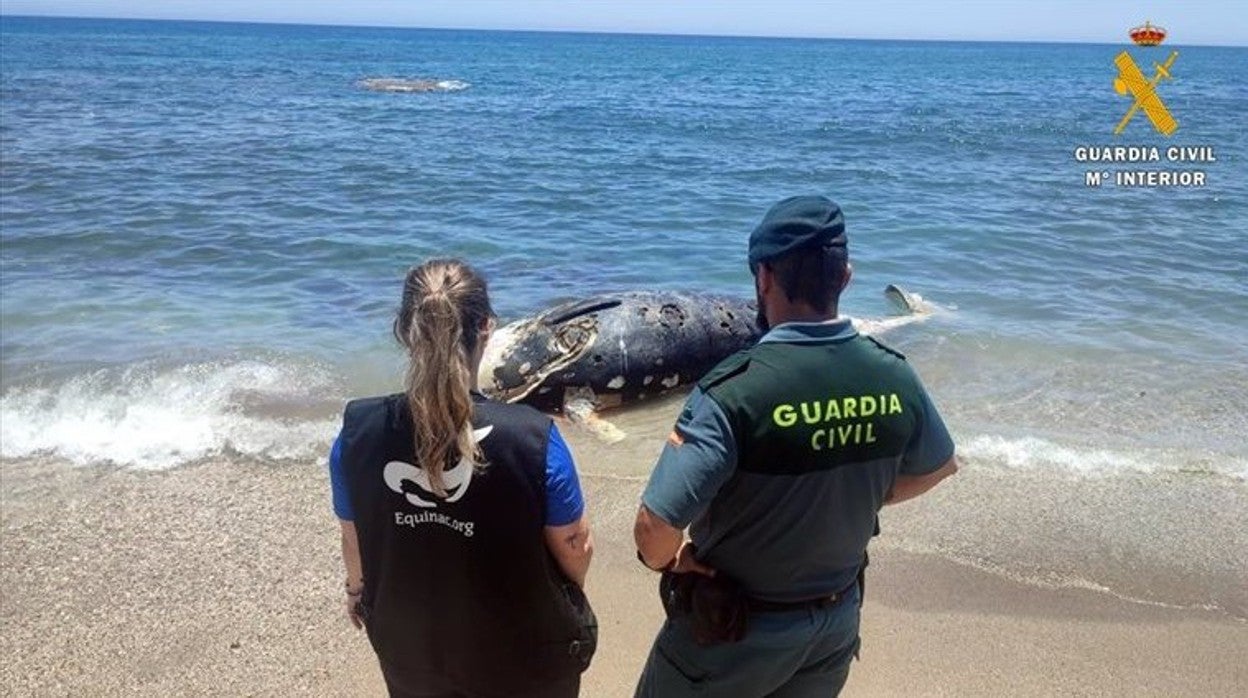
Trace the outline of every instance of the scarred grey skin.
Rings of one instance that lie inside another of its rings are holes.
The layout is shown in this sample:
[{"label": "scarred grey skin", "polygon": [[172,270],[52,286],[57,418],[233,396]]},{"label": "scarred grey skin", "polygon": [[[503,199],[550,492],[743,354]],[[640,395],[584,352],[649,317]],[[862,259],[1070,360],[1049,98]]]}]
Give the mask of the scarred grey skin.
[{"label": "scarred grey skin", "polygon": [[[754,301],[695,293],[636,291],[601,295],[560,304],[531,317],[512,322],[496,330],[487,345],[478,376],[479,387],[487,395],[507,402],[523,402],[545,410],[558,410],[575,401],[598,410],[662,394],[693,383],[726,357],[755,343],[762,333],[756,324],[757,307]],[[884,294],[907,315],[876,320],[853,320],[859,331],[874,334],[927,317],[932,308],[921,297],[890,285]]]},{"label": "scarred grey skin", "polygon": [[723,358],[754,343],[761,334],[755,323],[755,303],[730,298],[677,292],[628,292],[598,296],[557,305],[535,316],[514,322],[496,330],[487,346],[479,377],[480,388],[488,395],[504,401],[528,403],[543,409],[561,409],[566,400],[582,396],[600,408],[654,396],[696,381]]}]

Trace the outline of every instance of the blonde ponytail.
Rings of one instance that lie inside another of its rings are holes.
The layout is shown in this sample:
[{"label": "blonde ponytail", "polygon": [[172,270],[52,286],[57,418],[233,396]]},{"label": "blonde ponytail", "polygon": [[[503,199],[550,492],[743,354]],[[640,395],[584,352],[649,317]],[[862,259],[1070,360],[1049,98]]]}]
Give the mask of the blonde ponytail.
[{"label": "blonde ponytail", "polygon": [[437,496],[446,497],[442,473],[465,457],[477,465],[484,460],[473,435],[472,423],[473,405],[471,391],[473,380],[472,356],[476,351],[481,329],[492,316],[485,280],[461,260],[432,260],[410,270],[405,281],[402,304],[394,328],[395,336],[408,350],[409,359],[405,377],[405,390],[413,421],[416,464],[424,470]]}]

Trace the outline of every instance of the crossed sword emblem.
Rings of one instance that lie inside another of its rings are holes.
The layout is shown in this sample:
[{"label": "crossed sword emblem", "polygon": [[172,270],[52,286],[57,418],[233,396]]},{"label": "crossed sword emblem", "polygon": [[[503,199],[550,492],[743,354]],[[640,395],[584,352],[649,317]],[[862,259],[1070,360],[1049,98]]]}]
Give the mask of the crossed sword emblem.
[{"label": "crossed sword emblem", "polygon": [[1165,136],[1169,136],[1177,129],[1178,124],[1156,92],[1156,86],[1163,78],[1172,79],[1169,70],[1179,54],[1173,51],[1163,65],[1155,63],[1156,72],[1151,80],[1146,80],[1143,74],[1128,52],[1123,50],[1115,59],[1115,64],[1118,68],[1119,77],[1114,80],[1114,88],[1121,96],[1130,92],[1134,99],[1133,105],[1119,123],[1114,131],[1114,135],[1119,135],[1139,110],[1143,110],[1156,129]]}]

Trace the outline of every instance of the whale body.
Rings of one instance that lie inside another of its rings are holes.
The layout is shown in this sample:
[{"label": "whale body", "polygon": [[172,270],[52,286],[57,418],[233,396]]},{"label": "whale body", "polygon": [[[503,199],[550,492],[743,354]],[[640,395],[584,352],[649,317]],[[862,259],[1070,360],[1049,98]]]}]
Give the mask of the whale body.
[{"label": "whale body", "polygon": [[[522,402],[544,410],[560,410],[575,402],[581,403],[581,411],[595,411],[666,393],[694,383],[727,356],[753,345],[762,334],[756,323],[757,307],[754,301],[696,293],[631,291],[595,296],[556,305],[537,314],[499,327],[490,337],[477,378],[480,389],[491,398],[509,402]],[[929,306],[918,296],[889,285],[885,293],[906,315],[875,320],[853,320],[858,330],[874,334],[921,319],[929,313]]]},{"label": "whale body", "polygon": [[453,92],[468,89],[469,83],[457,80],[418,79],[398,78],[366,78],[357,82],[358,86],[370,91],[396,93]]}]

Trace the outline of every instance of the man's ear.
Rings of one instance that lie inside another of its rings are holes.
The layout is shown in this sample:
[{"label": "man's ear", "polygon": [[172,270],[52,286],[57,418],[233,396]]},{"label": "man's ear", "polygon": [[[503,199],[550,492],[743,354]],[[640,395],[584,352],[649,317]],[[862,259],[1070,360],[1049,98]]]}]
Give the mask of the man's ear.
[{"label": "man's ear", "polygon": [[838,293],[843,291],[849,284],[853,275],[853,268],[851,263],[847,262],[844,278]]},{"label": "man's ear", "polygon": [[769,294],[775,281],[771,268],[765,263],[759,263],[758,270],[756,277],[756,288],[760,294]]}]

